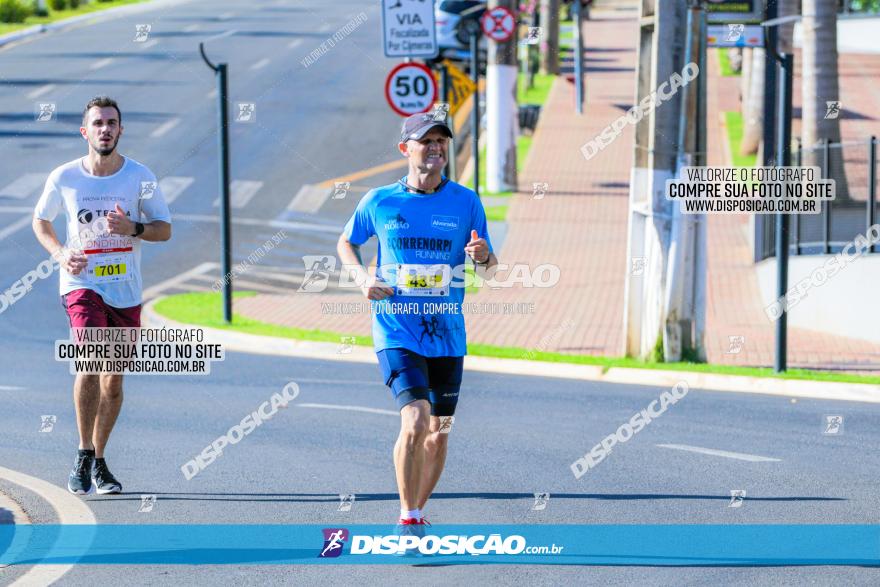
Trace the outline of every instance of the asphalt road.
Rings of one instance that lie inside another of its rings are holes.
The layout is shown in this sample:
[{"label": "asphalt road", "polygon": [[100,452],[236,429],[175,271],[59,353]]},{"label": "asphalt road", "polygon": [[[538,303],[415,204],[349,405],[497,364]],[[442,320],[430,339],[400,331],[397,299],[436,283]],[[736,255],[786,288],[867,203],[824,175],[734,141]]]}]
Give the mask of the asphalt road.
[{"label": "asphalt road", "polygon": [[[879,406],[864,404],[694,391],[578,481],[568,465],[658,396],[663,389],[469,372],[466,376],[447,469],[427,512],[434,524],[477,523],[540,524],[878,523],[875,481],[880,470],[869,452],[877,443]],[[278,523],[323,524],[392,523],[398,509],[389,451],[396,435],[397,418],[388,414],[304,406],[313,404],[393,410],[388,392],[377,381],[377,366],[275,358],[233,353],[207,377],[129,377],[125,405],[107,455],[127,493],[85,498],[100,523]],[[47,350],[52,342],[47,338],[5,347],[0,367],[7,376],[0,398],[8,409],[0,435],[3,466],[63,485],[72,459],[76,433],[67,370],[60,363],[41,368],[39,373],[13,369]],[[348,577],[350,572],[377,582],[400,576],[401,569],[226,568],[80,566],[66,574],[65,584],[92,583],[124,573],[138,584],[156,581],[166,573],[183,584],[284,582],[289,578]],[[717,569],[588,569],[577,570],[578,576],[615,583],[678,583],[827,580],[866,584],[872,571],[857,568]],[[180,466],[292,380],[302,389],[295,403],[253,432],[189,482],[181,475]],[[556,567],[505,567],[501,573],[496,569],[470,566],[464,569],[419,568],[420,576],[437,582],[466,577],[491,583],[535,582],[553,584],[575,577],[573,570]],[[779,459],[760,463],[664,448],[660,444],[687,445]],[[822,435],[821,419],[826,413],[844,415],[843,435]],[[52,511],[32,501],[28,508],[37,521],[52,522]],[[152,513],[138,512],[143,493],[158,496]],[[536,491],[551,494],[546,510],[532,511]],[[742,507],[728,508],[733,488],[747,491]],[[339,512],[339,494],[357,495],[351,511]],[[39,432],[42,414],[58,416],[52,432]]]},{"label": "asphalt road", "polygon": [[[4,65],[0,97],[0,184],[26,186],[28,174],[41,174],[85,152],[77,133],[82,105],[96,93],[109,93],[121,101],[125,131],[120,149],[182,188],[172,203],[175,237],[169,243],[144,247],[145,286],[162,285],[219,256],[216,192],[216,121],[212,74],[197,55],[198,41],[230,29],[238,32],[208,44],[213,59],[230,63],[231,102],[254,102],[257,122],[231,124],[232,176],[241,183],[243,205],[235,210],[235,258],[243,259],[287,222],[303,223],[263,263],[265,267],[301,267],[300,255],[332,252],[336,231],[355,204],[357,191],[338,201],[328,197],[316,211],[289,210],[301,188],[395,159],[394,141],[399,118],[384,105],[381,83],[391,64],[381,56],[379,11],[374,1],[185,2],[41,37],[0,51]],[[578,481],[568,465],[662,393],[656,388],[467,372],[446,472],[426,512],[433,523],[581,524],[724,523],[880,523],[876,486],[879,407],[875,405],[694,391]],[[282,359],[233,353],[207,377],[129,377],[125,405],[108,450],[108,461],[125,486],[126,494],[85,498],[100,523],[393,523],[398,508],[390,452],[398,426],[392,403],[374,365]],[[76,566],[61,584],[78,585],[125,581],[132,584],[277,584],[356,580],[367,585],[412,579],[428,583],[555,584],[574,582],[594,584],[876,584],[876,570],[856,568],[620,568],[528,566],[504,567],[282,567],[276,566],[154,567]],[[44,281],[0,315],[0,464],[63,487],[73,456],[76,434],[67,365],[51,361],[53,341],[68,335],[54,277]],[[0,262],[3,289],[46,258],[27,227],[9,231],[36,202],[38,187],[0,194]],[[276,415],[189,482],[179,467],[292,380],[302,389],[294,405]],[[299,61],[361,11],[368,20],[308,68]],[[56,514],[38,497],[0,480],[0,488],[21,501],[35,522],[52,523]],[[683,445],[778,459],[758,462],[666,448],[660,444]],[[57,122],[35,123],[34,102],[56,102]],[[845,416],[843,435],[822,435],[822,417],[833,413]],[[387,171],[358,182],[368,186],[392,182],[398,171]],[[136,24],[151,23],[150,44],[133,42]],[[551,494],[546,510],[532,510],[536,491]],[[142,494],[157,495],[152,512],[138,512]],[[339,494],[357,495],[351,511],[339,512]],[[747,491],[742,507],[729,508],[731,490]],[[52,432],[39,432],[43,414],[57,417]],[[306,406],[302,403],[367,408],[381,412]],[[167,291],[207,286],[188,279]],[[3,584],[25,569],[0,570]],[[273,288],[271,280],[255,274],[252,280]]]}]

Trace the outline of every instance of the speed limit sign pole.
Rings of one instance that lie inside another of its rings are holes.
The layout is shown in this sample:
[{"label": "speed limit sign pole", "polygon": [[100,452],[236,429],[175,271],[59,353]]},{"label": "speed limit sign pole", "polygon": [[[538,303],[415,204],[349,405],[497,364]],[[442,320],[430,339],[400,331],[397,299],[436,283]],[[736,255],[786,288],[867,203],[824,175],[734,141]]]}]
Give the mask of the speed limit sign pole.
[{"label": "speed limit sign pole", "polygon": [[516,119],[517,115],[516,88],[518,67],[517,62],[516,32],[517,23],[514,11],[516,4],[514,0],[492,0],[481,20],[483,31],[489,39],[486,81],[486,114],[487,120],[486,185],[489,192],[515,191],[517,184],[516,153]]}]

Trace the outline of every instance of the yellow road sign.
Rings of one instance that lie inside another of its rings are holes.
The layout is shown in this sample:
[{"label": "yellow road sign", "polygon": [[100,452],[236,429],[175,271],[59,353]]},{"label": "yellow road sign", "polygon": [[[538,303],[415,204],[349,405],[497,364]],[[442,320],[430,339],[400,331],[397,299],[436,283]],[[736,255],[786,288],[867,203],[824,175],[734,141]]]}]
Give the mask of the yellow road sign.
[{"label": "yellow road sign", "polygon": [[[461,70],[448,60],[444,60],[443,65],[447,68],[450,85],[449,94],[449,102],[450,106],[449,111],[449,115],[455,115],[464,103],[474,92],[476,88],[476,84]],[[443,97],[441,96],[441,102]]]}]

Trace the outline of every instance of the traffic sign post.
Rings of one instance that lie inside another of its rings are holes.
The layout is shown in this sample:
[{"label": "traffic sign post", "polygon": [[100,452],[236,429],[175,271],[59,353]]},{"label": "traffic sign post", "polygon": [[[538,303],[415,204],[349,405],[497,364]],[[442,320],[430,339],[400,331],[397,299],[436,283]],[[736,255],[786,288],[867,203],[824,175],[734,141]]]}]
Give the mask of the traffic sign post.
[{"label": "traffic sign post", "polygon": [[584,47],[582,33],[582,6],[580,1],[575,1],[572,5],[573,13],[575,44],[575,49],[577,53],[574,61],[575,69],[576,105],[576,111],[579,115],[583,113],[584,89],[584,73],[583,75]]},{"label": "traffic sign post", "polygon": [[434,8],[434,2],[430,0],[382,0],[381,4],[383,25],[383,43],[385,56],[392,58],[435,58],[439,52],[439,48],[436,37],[436,28]]},{"label": "traffic sign post", "polygon": [[445,71],[448,79],[448,95],[444,95],[444,101],[449,103],[449,113],[454,116],[460,109],[465,102],[476,90],[476,83],[450,61],[444,60],[442,63],[443,71]]},{"label": "traffic sign post", "polygon": [[[440,65],[441,95],[444,101],[449,107],[447,114],[446,121],[450,129],[454,129],[452,106],[450,102],[450,98],[452,94],[451,79],[447,65],[445,63]],[[446,170],[446,177],[456,181],[456,165],[455,148],[453,144],[454,138],[449,142]]]},{"label": "traffic sign post", "polygon": [[389,73],[385,86],[385,95],[389,105],[396,113],[404,117],[428,111],[433,107],[438,97],[437,83],[431,70],[423,64],[411,62],[399,64]]},{"label": "traffic sign post", "polygon": [[[475,194],[479,197],[479,123],[480,118],[479,111],[479,89],[473,94],[472,123],[472,146],[473,168],[473,182]],[[479,61],[478,44],[480,30],[474,25],[470,30],[471,73],[472,79],[475,87],[478,88],[479,74]]]}]

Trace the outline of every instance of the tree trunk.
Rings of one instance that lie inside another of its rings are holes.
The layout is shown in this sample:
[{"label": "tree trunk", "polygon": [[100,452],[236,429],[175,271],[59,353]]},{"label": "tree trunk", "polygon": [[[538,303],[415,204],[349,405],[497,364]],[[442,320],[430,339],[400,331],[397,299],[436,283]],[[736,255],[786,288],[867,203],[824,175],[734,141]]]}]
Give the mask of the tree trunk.
[{"label": "tree trunk", "polygon": [[541,73],[559,75],[559,0],[541,0],[540,7],[540,25],[542,29],[540,45],[541,51]]},{"label": "tree trunk", "polygon": [[752,60],[750,68],[751,78],[749,85],[749,93],[743,100],[743,117],[744,127],[743,136],[740,146],[740,154],[744,155],[757,153],[763,134],[763,111],[764,89],[765,49],[756,48],[752,49]]},{"label": "tree trunk", "polygon": [[[830,102],[839,102],[836,0],[803,0],[802,12],[804,16],[802,23],[803,32],[802,97],[802,143],[804,147],[804,165],[822,165],[821,150],[807,150],[826,138],[833,143],[841,141],[839,118],[827,116]],[[837,180],[837,199],[848,198],[841,149],[831,149],[830,170],[826,170],[826,175]]]}]

